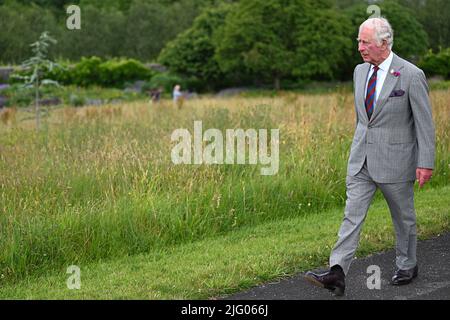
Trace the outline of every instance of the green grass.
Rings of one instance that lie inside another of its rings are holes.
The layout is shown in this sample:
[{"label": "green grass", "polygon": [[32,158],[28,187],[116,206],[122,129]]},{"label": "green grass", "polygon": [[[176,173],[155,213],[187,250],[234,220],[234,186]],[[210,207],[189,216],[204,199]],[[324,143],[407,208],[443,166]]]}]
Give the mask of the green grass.
[{"label": "green grass", "polygon": [[[343,210],[340,208],[309,215],[301,215],[294,217],[247,227],[224,235],[195,242],[173,246],[147,254],[143,254],[95,263],[78,265],[81,269],[81,290],[67,290],[66,283],[69,276],[64,268],[42,277],[28,277],[13,285],[7,285],[0,288],[0,298],[5,299],[203,299],[217,297],[236,292],[267,281],[285,277],[308,269],[326,265],[343,215]],[[425,239],[450,229],[450,208],[446,196],[450,191],[450,186],[440,188],[416,191],[416,207],[419,239]],[[363,229],[359,248],[356,255],[362,257],[375,252],[393,247],[395,239],[389,211],[385,202],[379,199],[372,205]]]},{"label": "green grass", "polygon": [[[88,108],[62,108],[54,110],[43,122],[41,132],[34,131],[34,121],[28,120],[0,126],[0,287],[13,286],[31,278],[48,276],[73,264],[85,266],[140,255],[166,255],[169,249],[204,240],[212,241],[216,238],[251,228],[293,218],[313,216],[344,204],[346,167],[355,121],[353,101],[350,94],[306,95],[284,93],[280,96],[269,98],[201,99],[186,102],[180,111],[164,101],[158,106],[140,103]],[[172,144],[169,137],[175,128],[186,128],[192,131],[194,120],[202,120],[204,128],[226,129],[231,128],[280,128],[280,170],[276,176],[261,176],[257,165],[180,165],[173,165],[170,158]],[[439,91],[432,94],[437,139],[436,168],[433,179],[426,187],[438,190],[449,184],[450,162],[450,125],[448,107],[450,92]],[[19,110],[17,117],[22,118],[24,112]]]}]

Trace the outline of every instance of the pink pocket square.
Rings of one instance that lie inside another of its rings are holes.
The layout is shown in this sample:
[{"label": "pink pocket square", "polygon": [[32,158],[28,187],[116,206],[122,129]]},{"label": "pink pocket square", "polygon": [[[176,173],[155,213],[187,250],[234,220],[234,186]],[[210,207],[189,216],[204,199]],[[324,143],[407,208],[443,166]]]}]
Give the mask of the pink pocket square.
[{"label": "pink pocket square", "polygon": [[405,91],[400,89],[398,90],[396,90],[392,91],[389,97],[399,97],[404,95],[405,93]]}]

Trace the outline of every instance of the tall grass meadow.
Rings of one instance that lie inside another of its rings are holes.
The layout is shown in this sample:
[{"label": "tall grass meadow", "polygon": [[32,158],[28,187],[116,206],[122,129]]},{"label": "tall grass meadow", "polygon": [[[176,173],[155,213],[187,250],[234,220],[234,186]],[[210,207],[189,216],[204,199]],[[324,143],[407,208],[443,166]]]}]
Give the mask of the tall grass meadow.
[{"label": "tall grass meadow", "polygon": [[[237,97],[224,99],[204,97],[186,101],[180,111],[169,100],[153,106],[143,102],[80,108],[67,107],[55,109],[42,124],[42,130],[35,132],[33,120],[19,109],[15,126],[0,124],[0,283],[13,283],[29,276],[39,276],[55,270],[63,270],[70,265],[77,265],[160,250],[179,244],[221,235],[240,228],[301,215],[309,215],[344,204],[346,168],[355,122],[352,93],[335,93],[316,95],[281,93],[272,97]],[[258,165],[174,165],[171,161],[171,133],[177,128],[186,128],[192,132],[194,120],[202,120],[203,128],[232,129],[280,129],[280,167],[277,176],[262,176]],[[437,137],[437,155],[435,175],[428,187],[436,188],[449,183],[450,137],[450,90],[435,90],[431,94]]]}]

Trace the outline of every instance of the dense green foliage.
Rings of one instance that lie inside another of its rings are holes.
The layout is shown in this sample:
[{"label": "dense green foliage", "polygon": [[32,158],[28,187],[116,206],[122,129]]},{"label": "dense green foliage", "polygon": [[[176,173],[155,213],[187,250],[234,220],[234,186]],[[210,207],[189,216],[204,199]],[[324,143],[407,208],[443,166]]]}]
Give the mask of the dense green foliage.
[{"label": "dense green foliage", "polygon": [[[361,62],[361,58],[357,50],[356,41],[359,26],[369,15],[366,11],[368,5],[359,3],[340,9],[333,6],[333,1],[287,0],[242,0],[235,4],[206,10],[194,21],[192,27],[167,44],[158,59],[173,70],[187,77],[201,78],[208,86],[216,86],[230,81],[235,84],[271,84],[278,89],[283,79],[294,81],[309,79],[317,80],[350,79],[355,65]],[[381,13],[391,20],[395,32],[394,51],[406,59],[415,60],[427,51],[427,35],[411,11],[392,1],[380,3]]]},{"label": "dense green foliage", "polygon": [[53,69],[52,71],[47,73],[48,77],[56,80],[60,83],[66,85],[74,85],[86,87],[96,85],[106,87],[114,87],[121,88],[128,82],[132,82],[138,80],[150,80],[155,73],[138,61],[133,59],[115,59],[105,60],[96,56],[88,58],[82,58],[81,61],[75,64],[65,63],[61,63],[62,68]]},{"label": "dense green foliage", "polygon": [[[171,77],[181,77],[196,90],[213,90],[228,86],[249,85],[281,87],[296,86],[309,80],[350,80],[355,64],[362,62],[355,41],[360,23],[370,16],[367,10],[369,4],[374,3],[380,7],[382,15],[389,19],[394,29],[394,51],[401,56],[416,63],[431,47],[436,53],[440,48],[450,47],[449,2],[445,0],[387,0],[379,1],[343,0],[197,0],[115,0],[111,1],[95,0],[68,1],[64,0],[0,0],[0,63],[18,63],[29,56],[29,46],[45,29],[55,36],[59,43],[50,52],[50,57],[78,62],[83,57],[96,56],[103,59],[128,57],[146,62],[158,60],[170,69]],[[81,9],[81,30],[67,30],[66,25],[67,14],[65,10],[68,4],[78,4]]]},{"label": "dense green foliage", "polygon": [[191,28],[177,36],[175,40],[168,43],[159,56],[159,61],[175,72],[186,75],[192,79],[203,81],[206,88],[211,89],[224,83],[225,74],[220,70],[219,65],[215,57],[215,48],[212,38],[217,28],[224,23],[226,15],[231,11],[232,5],[225,4],[220,6],[205,10],[194,22]]},{"label": "dense green foliage", "polygon": [[335,11],[329,10],[330,2],[297,0],[288,1],[272,0],[268,1],[256,0],[242,0],[227,17],[224,26],[218,30],[216,37],[216,56],[221,69],[225,72],[229,72],[249,74],[260,80],[274,83],[275,88],[279,88],[281,78],[295,76],[314,78],[319,77],[333,78],[333,65],[338,65],[350,47],[349,39],[345,37],[345,21]]},{"label": "dense green foliage", "polygon": [[419,64],[420,67],[424,70],[427,75],[440,75],[446,79],[450,79],[450,48],[440,50],[438,53],[435,53],[431,50],[425,55]]},{"label": "dense green foliage", "polygon": [[414,15],[421,24],[428,35],[430,47],[434,50],[437,50],[442,47],[450,47],[450,1],[446,0],[400,0],[400,3],[407,7],[413,9]]},{"label": "dense green foliage", "polygon": [[[205,4],[213,2],[212,0],[188,0],[168,1],[164,0],[152,1],[141,0],[119,1],[96,1],[86,0],[79,3],[81,10],[81,30],[67,30],[66,25],[66,19],[70,16],[66,13],[64,5],[70,4],[66,1],[17,1],[5,1],[0,7],[0,62],[7,63],[18,63],[29,55],[29,44],[37,38],[44,31],[49,31],[59,41],[59,45],[51,52],[53,56],[66,59],[77,60],[84,56],[115,57],[125,56],[145,61],[149,61],[155,58],[166,43],[178,34],[191,26],[193,20]],[[80,1],[70,1],[74,5]]]}]

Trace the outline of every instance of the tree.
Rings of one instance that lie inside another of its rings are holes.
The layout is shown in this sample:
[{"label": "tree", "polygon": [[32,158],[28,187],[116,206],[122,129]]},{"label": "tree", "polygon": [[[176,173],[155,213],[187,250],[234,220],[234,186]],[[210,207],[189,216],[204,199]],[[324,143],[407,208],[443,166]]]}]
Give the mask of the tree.
[{"label": "tree", "polygon": [[49,79],[41,79],[42,75],[47,72],[51,72],[57,64],[47,58],[49,45],[57,43],[57,41],[49,35],[49,33],[45,31],[41,35],[38,40],[30,45],[32,48],[33,56],[22,63],[22,68],[31,71],[30,75],[21,77],[27,86],[32,86],[35,91],[35,103],[36,125],[38,131],[40,127],[39,90],[41,86],[51,84],[57,85],[57,82]]},{"label": "tree", "polygon": [[124,12],[128,11],[133,1],[134,0],[107,0],[109,1],[101,0],[81,0],[80,2],[80,6],[82,7],[86,5],[92,5],[98,8],[105,9],[110,8],[114,9],[118,9]]},{"label": "tree", "polygon": [[57,23],[52,13],[48,10],[35,5],[30,5],[26,6],[14,2],[10,4],[1,6],[0,7],[0,61],[7,63],[19,63],[27,58],[29,54],[29,44],[37,39],[45,29],[55,35],[57,28]]},{"label": "tree", "polygon": [[280,80],[287,77],[314,78],[333,78],[334,74],[350,47],[345,20],[339,13],[330,9],[332,1],[286,0],[242,0],[227,17],[224,26],[217,32],[216,41],[216,57],[222,70],[226,72],[238,72],[251,73],[255,78],[273,81],[275,89],[280,89]]},{"label": "tree", "polygon": [[[33,41],[45,30],[49,31],[60,41],[57,50],[50,50],[50,56],[66,59],[77,60],[84,56],[98,56],[104,58],[125,56],[142,60],[154,60],[168,41],[173,39],[181,32],[190,27],[194,19],[205,5],[209,5],[214,0],[150,0],[79,0],[70,1],[60,0],[37,0],[33,1],[17,0],[0,0],[0,61],[6,63],[18,63],[26,58],[28,48],[27,44]],[[82,25],[81,30],[68,30],[65,23],[67,15],[64,9],[68,4],[78,4],[81,9],[81,15]]]},{"label": "tree", "polygon": [[161,52],[158,58],[159,62],[169,67],[171,71],[182,75],[188,78],[198,80],[205,84],[206,89],[212,89],[224,82],[225,75],[220,69],[218,63],[215,58],[215,47],[212,39],[216,31],[224,22],[227,15],[231,10],[231,4],[223,4],[217,7],[207,9],[200,15],[195,20],[192,27],[179,35],[173,40],[168,43]]},{"label": "tree", "polygon": [[417,20],[422,24],[429,37],[431,48],[437,51],[441,48],[450,47],[450,1],[446,0],[428,0],[426,1],[419,1],[414,11],[417,16]]},{"label": "tree", "polygon": [[175,1],[172,3],[165,3],[162,1],[155,1],[135,0],[130,7],[128,14],[126,28],[126,38],[125,45],[127,48],[127,55],[136,58],[147,61],[156,58],[167,42],[174,39],[180,33],[191,27],[193,21],[200,11],[199,2],[187,0]]},{"label": "tree", "polygon": [[[62,9],[67,5],[72,4],[78,4],[79,0],[28,0],[14,0],[19,3],[24,4],[28,4],[32,3],[45,8]],[[0,3],[1,5],[1,0]]]},{"label": "tree", "polygon": [[280,88],[280,79],[289,73],[289,66],[293,64],[294,52],[288,48],[288,44],[284,41],[282,36],[288,32],[289,26],[282,17],[284,9],[280,1],[274,0],[242,0],[228,16],[223,27],[218,32],[215,38],[215,42],[217,49],[216,54],[216,58],[221,68],[224,72],[249,73],[264,80],[271,80],[276,88]]},{"label": "tree", "polygon": [[58,56],[73,60],[77,60],[83,57],[97,56],[100,57],[113,57],[127,54],[124,47],[125,37],[125,15],[119,10],[115,8],[102,9],[91,5],[86,5],[82,7],[81,17],[82,25],[80,30],[67,30],[65,26],[65,22],[60,24],[65,29],[61,29],[59,33],[60,44],[57,51]]},{"label": "tree", "polygon": [[320,9],[311,11],[311,13],[302,17],[298,17],[294,33],[294,41],[296,49],[295,60],[293,67],[292,73],[297,76],[303,79],[327,80],[339,78],[343,79],[341,73],[347,62],[347,58],[351,55],[352,43],[350,36],[351,30],[349,20],[339,12],[334,9]]},{"label": "tree", "polygon": [[128,56],[135,57],[144,60],[150,60],[157,56],[163,45],[168,35],[166,20],[167,9],[158,2],[148,2],[140,0],[133,3],[129,11],[126,24],[126,38],[125,45],[128,49]]}]

